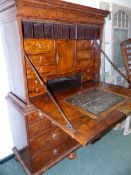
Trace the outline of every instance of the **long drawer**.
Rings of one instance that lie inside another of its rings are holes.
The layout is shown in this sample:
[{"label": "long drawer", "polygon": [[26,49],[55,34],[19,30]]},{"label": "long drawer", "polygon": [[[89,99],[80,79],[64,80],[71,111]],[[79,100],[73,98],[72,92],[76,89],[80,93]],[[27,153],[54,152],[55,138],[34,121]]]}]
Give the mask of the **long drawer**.
[{"label": "long drawer", "polygon": [[40,136],[41,135],[45,133],[51,129],[52,127],[52,122],[51,122],[41,113],[36,113],[29,115],[27,118],[27,128],[29,140],[33,138],[34,137]]},{"label": "long drawer", "polygon": [[43,134],[38,137],[35,138],[30,141],[30,150],[32,155],[34,155],[39,151],[46,147],[48,145],[52,145],[54,147],[59,145],[68,139],[69,140],[71,139],[70,136],[69,136],[62,131],[58,128],[56,127],[52,127],[47,133]]}]

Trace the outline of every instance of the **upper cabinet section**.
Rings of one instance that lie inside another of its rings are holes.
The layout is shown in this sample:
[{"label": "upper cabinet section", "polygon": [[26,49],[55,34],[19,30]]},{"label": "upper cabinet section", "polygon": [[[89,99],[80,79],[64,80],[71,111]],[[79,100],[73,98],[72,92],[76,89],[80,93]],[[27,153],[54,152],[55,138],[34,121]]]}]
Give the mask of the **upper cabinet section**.
[{"label": "upper cabinet section", "polygon": [[102,10],[84,6],[71,3],[62,1],[55,0],[16,0],[17,12],[17,16],[18,16],[25,19],[31,19],[38,20],[36,19],[42,20],[53,21],[51,20],[62,22],[74,23],[79,24],[77,23],[94,24],[98,24],[102,25],[104,22],[104,18],[108,15],[108,11],[104,11]]}]

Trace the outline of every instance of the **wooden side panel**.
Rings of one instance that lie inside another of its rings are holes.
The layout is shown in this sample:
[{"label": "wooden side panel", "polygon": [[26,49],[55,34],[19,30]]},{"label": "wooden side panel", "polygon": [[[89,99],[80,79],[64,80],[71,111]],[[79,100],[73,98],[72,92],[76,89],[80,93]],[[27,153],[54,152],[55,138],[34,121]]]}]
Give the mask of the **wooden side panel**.
[{"label": "wooden side panel", "polygon": [[20,98],[24,101],[26,102],[26,94],[25,89],[24,74],[22,62],[21,53],[20,37],[19,33],[18,24],[16,20],[14,20],[12,21],[1,24],[1,27],[3,46],[5,54],[6,63],[7,67],[9,84],[10,91]]}]

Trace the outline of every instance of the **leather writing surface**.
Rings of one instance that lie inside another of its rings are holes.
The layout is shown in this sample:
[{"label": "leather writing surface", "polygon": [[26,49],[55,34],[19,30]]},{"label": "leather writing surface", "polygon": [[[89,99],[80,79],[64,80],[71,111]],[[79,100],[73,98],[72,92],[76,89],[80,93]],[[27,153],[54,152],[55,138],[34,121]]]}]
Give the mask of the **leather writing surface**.
[{"label": "leather writing surface", "polygon": [[79,110],[87,112],[94,114],[96,118],[99,118],[99,114],[100,114],[105,111],[117,104],[121,102],[125,99],[124,97],[117,94],[116,94],[99,89],[95,88],[87,91],[85,91],[79,94],[78,93],[73,95],[70,97],[65,99],[65,103],[66,102],[73,107],[77,108]]}]

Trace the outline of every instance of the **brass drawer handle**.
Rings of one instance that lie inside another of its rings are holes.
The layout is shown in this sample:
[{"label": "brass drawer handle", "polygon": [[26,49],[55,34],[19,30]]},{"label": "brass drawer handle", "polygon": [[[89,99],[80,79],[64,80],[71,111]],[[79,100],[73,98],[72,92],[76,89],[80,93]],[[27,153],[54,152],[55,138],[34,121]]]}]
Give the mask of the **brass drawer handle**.
[{"label": "brass drawer handle", "polygon": [[55,140],[57,138],[57,134],[55,133],[52,134],[52,139]]},{"label": "brass drawer handle", "polygon": [[38,113],[40,118],[43,118],[44,116],[44,115],[41,111]]},{"label": "brass drawer handle", "polygon": [[56,126],[55,125],[53,121],[51,122],[52,126]]},{"label": "brass drawer handle", "polygon": [[57,149],[54,149],[53,152],[54,156],[57,156],[59,153]]}]

